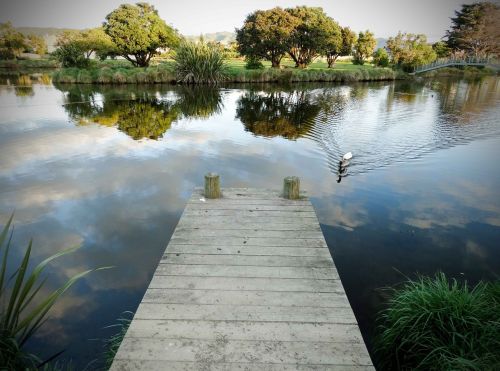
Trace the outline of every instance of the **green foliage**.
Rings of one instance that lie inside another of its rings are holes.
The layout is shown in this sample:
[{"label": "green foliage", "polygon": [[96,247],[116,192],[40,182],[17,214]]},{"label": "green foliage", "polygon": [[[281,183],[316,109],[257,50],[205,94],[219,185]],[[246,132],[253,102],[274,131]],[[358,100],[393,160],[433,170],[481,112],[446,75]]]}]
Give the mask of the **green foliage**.
[{"label": "green foliage", "polygon": [[47,53],[47,46],[45,40],[41,37],[33,34],[29,34],[31,35],[26,36],[26,42],[27,46],[26,51],[31,53],[35,53],[42,56],[43,55]]},{"label": "green foliage", "polygon": [[262,62],[257,58],[252,56],[250,57],[245,58],[246,63],[245,64],[245,68],[248,69],[252,70],[252,69],[256,70],[257,69],[264,69],[264,66]]},{"label": "green foliage", "polygon": [[226,65],[224,61],[224,53],[218,48],[201,40],[198,42],[183,41],[176,51],[174,59],[175,63],[175,70],[180,82],[191,84],[216,84],[221,82],[225,79],[226,73]]},{"label": "green foliage", "polygon": [[447,42],[448,46],[453,50],[463,50],[468,54],[474,56],[497,56],[500,52],[500,43],[497,41],[500,40],[500,7],[496,4],[492,2],[478,2],[473,4],[463,4],[461,10],[455,12],[455,17],[451,19],[452,23],[451,29],[446,32]]},{"label": "green foliage", "polygon": [[348,27],[342,27],[341,30],[341,39],[342,39],[340,47],[330,50],[326,52],[328,67],[331,68],[334,64],[339,56],[348,56],[352,54],[353,48],[357,40],[357,36],[355,32],[354,32]]},{"label": "green foliage", "polygon": [[436,54],[431,45],[428,44],[426,36],[422,34],[417,35],[409,33],[403,33],[399,32],[396,37],[390,37],[387,41],[387,48],[391,55],[392,63],[400,67],[407,72],[412,72],[416,66],[433,62],[436,58]]},{"label": "green foliage", "polygon": [[372,56],[375,49],[377,43],[373,33],[367,30],[364,32],[359,32],[358,38],[355,46],[353,62],[355,64],[363,65],[368,57]]},{"label": "green foliage", "polygon": [[298,20],[289,13],[281,8],[277,7],[269,10],[259,10],[247,16],[242,28],[236,30],[236,39],[238,43],[238,50],[240,54],[253,60],[264,59],[271,61],[273,67],[279,67],[283,56],[290,50],[290,37],[293,31],[298,24]]},{"label": "green foliage", "polygon": [[175,30],[169,26],[161,19],[153,6],[147,3],[137,3],[136,5],[128,4],[123,4],[106,16],[106,21],[104,25],[104,29],[116,46],[118,53],[128,60],[135,66],[146,67],[154,55],[159,54],[159,48],[171,48],[176,46],[179,42],[179,38]]},{"label": "green foliage", "polygon": [[23,34],[15,30],[12,26],[10,22],[5,23],[0,23],[0,59],[16,59],[28,46],[25,38]]},{"label": "green foliage", "polygon": [[446,58],[450,56],[451,54],[451,50],[445,42],[441,41],[440,41],[433,44],[432,43],[432,48],[436,54],[437,59],[438,58]]},{"label": "green foliage", "polygon": [[449,281],[443,273],[439,273],[433,278],[420,277],[416,280],[408,280],[400,290],[392,290],[392,297],[389,301],[388,308],[379,314],[379,333],[376,339],[376,353],[379,357],[381,370],[498,370],[500,366],[500,321],[499,311],[500,305],[500,283],[487,283],[481,282],[472,288],[465,284],[461,285],[455,280]]},{"label": "green foliage", "polygon": [[94,270],[87,270],[72,277],[62,286],[54,291],[44,298],[40,298],[39,294],[45,283],[41,278],[45,268],[51,261],[76,250],[78,247],[62,251],[51,256],[40,263],[28,274],[32,245],[32,241],[30,241],[21,262],[12,275],[7,274],[7,264],[12,237],[12,231],[9,237],[9,231],[13,217],[12,215],[0,234],[0,254],[4,249],[0,266],[0,364],[7,369],[11,370],[29,369],[36,368],[41,362],[35,355],[27,353],[23,350],[24,345],[37,331],[44,322],[48,313],[57,300],[76,282]]},{"label": "green foliage", "polygon": [[90,61],[85,56],[85,51],[79,43],[70,41],[60,46],[53,52],[53,56],[61,63],[63,67],[75,67],[84,68],[90,66]]},{"label": "green foliage", "polygon": [[389,65],[389,56],[385,48],[378,48],[373,55],[373,64],[377,66],[384,67],[388,67]]},{"label": "green foliage", "polygon": [[329,52],[339,50],[342,44],[341,30],[338,24],[324,13],[323,9],[319,7],[314,7],[298,6],[300,7],[286,9],[290,14],[298,20],[298,24],[294,29],[290,38],[290,47],[289,54],[296,64],[296,67],[305,68],[319,55],[325,55]]}]

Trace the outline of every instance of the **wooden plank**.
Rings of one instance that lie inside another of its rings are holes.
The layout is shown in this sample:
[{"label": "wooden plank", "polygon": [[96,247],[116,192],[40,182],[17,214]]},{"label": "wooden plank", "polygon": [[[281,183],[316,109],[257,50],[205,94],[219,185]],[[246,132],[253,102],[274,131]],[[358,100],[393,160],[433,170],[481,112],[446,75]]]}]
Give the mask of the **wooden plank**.
[{"label": "wooden plank", "polygon": [[140,319],[155,319],[159,320],[166,319],[195,320],[237,320],[269,322],[301,322],[324,323],[356,324],[356,321],[350,308],[340,308],[333,310],[331,308],[298,306],[294,307],[280,306],[254,306],[232,305],[198,305],[141,303],[134,317]]},{"label": "wooden plank", "polygon": [[343,291],[333,292],[301,292],[279,291],[267,291],[257,290],[251,291],[202,289],[154,288],[149,287],[146,292],[142,301],[144,303],[187,304],[202,304],[240,305],[247,306],[251,305],[288,306],[305,306],[311,303],[318,307],[341,308],[349,308],[349,303]]},{"label": "wooden plank", "polygon": [[296,323],[274,322],[236,321],[197,321],[175,320],[144,320],[138,319],[133,321],[127,333],[128,337],[149,338],[162,338],[173,339],[178,338],[206,340],[214,340],[221,336],[234,340],[269,341],[290,341],[323,342],[362,343],[363,340],[356,325],[342,325],[326,323]]},{"label": "wooden plank", "polygon": [[322,238],[291,238],[269,237],[215,237],[211,236],[203,237],[186,235],[181,237],[174,234],[170,241],[170,243],[175,245],[186,244],[212,246],[278,246],[301,247],[327,247],[325,240]]},{"label": "wooden plank", "polygon": [[[205,229],[195,228],[177,227],[172,237],[241,237],[268,238],[291,238],[298,239],[305,238],[324,239],[321,231],[302,230],[298,231],[294,230],[278,231],[274,230],[244,229]],[[226,226],[230,228],[230,224]]]},{"label": "wooden plank", "polygon": [[[168,371],[231,371],[235,370],[246,371],[288,371],[292,370],[299,371],[374,371],[373,366],[357,365],[319,364],[310,364],[306,365],[294,363],[283,363],[279,364],[263,363],[240,363],[234,362],[230,363],[224,362],[211,363],[207,365],[199,362],[186,362],[168,361]],[[165,361],[161,360],[140,360],[118,359],[113,363],[112,370],[121,371],[165,371]]]},{"label": "wooden plank", "polygon": [[209,264],[191,265],[166,264],[160,263],[155,273],[156,276],[162,275],[187,276],[193,275],[207,277],[240,277],[285,278],[303,278],[326,279],[339,279],[337,271],[334,267],[320,268],[298,266],[294,267],[276,267],[260,266],[230,265]]},{"label": "wooden plank", "polygon": [[343,288],[339,280],[325,280],[305,279],[295,278],[291,279],[277,278],[258,278],[236,277],[207,277],[185,276],[154,276],[148,288],[176,288],[214,290],[228,290],[245,291],[249,290],[266,291],[294,291],[317,292],[344,292]]},{"label": "wooden plank", "polygon": [[265,246],[223,246],[219,247],[215,246],[195,245],[172,245],[174,244],[168,246],[167,251],[169,253],[197,254],[218,255],[260,255],[283,256],[302,256],[329,257],[330,255],[328,248],[324,247],[315,248],[311,247],[304,248],[300,247]]},{"label": "wooden plank", "polygon": [[208,365],[213,363],[224,362],[255,363],[253,362],[266,363],[313,364],[346,364],[371,365],[371,360],[364,349],[364,345],[354,343],[296,342],[278,342],[229,340],[223,337],[213,340],[152,339],[126,338],[123,341],[116,358],[121,359],[151,360],[200,362]]},{"label": "wooden plank", "polygon": [[239,265],[246,266],[282,267],[301,267],[328,268],[332,266],[332,260],[327,258],[307,257],[277,256],[259,256],[237,255],[217,255],[183,254],[175,253],[171,254],[167,252],[162,258],[161,263],[168,264],[181,264],[185,265],[189,264],[220,265],[228,265],[235,266]]},{"label": "wooden plank", "polygon": [[238,217],[236,216],[244,217],[248,216],[263,217],[267,216],[282,217],[296,217],[309,218],[316,219],[316,214],[312,211],[274,210],[229,210],[205,209],[194,210],[192,209],[188,209],[183,212],[183,217],[198,216],[212,217],[213,216],[231,216]]},{"label": "wooden plank", "polygon": [[200,203],[196,203],[190,204],[186,207],[185,211],[206,210],[226,210],[249,211],[272,211],[295,212],[307,212],[314,213],[314,210],[311,204],[306,205],[266,204],[262,203],[257,205],[239,204],[230,204],[222,202],[209,203],[204,202]]},{"label": "wooden plank", "polygon": [[219,231],[228,230],[256,230],[261,232],[266,231],[315,231],[322,232],[316,220],[308,223],[301,221],[294,220],[294,222],[284,223],[280,223],[275,220],[264,220],[257,218],[254,222],[242,221],[236,221],[232,218],[226,217],[227,218],[222,217],[216,221],[207,221],[206,218],[200,217],[181,220],[178,224],[176,230],[179,228],[186,229],[199,229]]},{"label": "wooden plank", "polygon": [[279,191],[245,188],[233,189],[222,189],[222,199],[204,199],[202,189],[195,190],[190,199],[113,362],[112,370],[259,370],[374,370],[371,361],[312,206],[303,193],[297,201],[281,199]]},{"label": "wooden plank", "polygon": [[294,224],[299,228],[302,226],[308,227],[311,225],[319,227],[317,218],[306,217],[304,218],[294,214],[291,216],[257,216],[253,215],[245,215],[241,216],[235,215],[228,215],[212,216],[208,218],[203,215],[190,215],[189,217],[181,218],[179,224],[184,223],[196,223],[200,222],[211,225],[214,228],[220,228],[228,223],[241,224],[260,224],[263,229],[266,225],[272,228],[275,224],[278,225],[283,223],[288,224]]}]

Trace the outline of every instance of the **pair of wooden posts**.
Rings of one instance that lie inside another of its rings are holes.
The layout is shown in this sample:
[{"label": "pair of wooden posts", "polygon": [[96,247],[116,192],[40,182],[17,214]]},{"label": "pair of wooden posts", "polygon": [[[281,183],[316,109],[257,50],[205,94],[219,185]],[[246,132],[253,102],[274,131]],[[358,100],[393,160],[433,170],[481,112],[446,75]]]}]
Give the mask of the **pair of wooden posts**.
[{"label": "pair of wooden posts", "polygon": [[[221,197],[220,182],[220,178],[218,174],[214,173],[209,173],[205,175],[205,197],[212,199],[219,198]],[[300,199],[300,181],[298,177],[294,176],[284,178],[283,189],[283,197],[287,199]]]}]

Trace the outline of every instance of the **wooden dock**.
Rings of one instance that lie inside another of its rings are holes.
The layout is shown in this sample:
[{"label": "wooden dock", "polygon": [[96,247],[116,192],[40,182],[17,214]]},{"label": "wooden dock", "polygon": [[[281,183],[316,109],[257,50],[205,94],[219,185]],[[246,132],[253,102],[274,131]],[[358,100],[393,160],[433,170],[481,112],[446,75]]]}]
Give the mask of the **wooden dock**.
[{"label": "wooden dock", "polygon": [[188,203],[116,356],[111,370],[324,370],[374,370],[372,363],[322,233],[313,207],[306,196],[294,201],[282,198],[279,191],[246,188],[242,189],[222,189],[222,199],[204,199],[204,190],[195,190]]}]

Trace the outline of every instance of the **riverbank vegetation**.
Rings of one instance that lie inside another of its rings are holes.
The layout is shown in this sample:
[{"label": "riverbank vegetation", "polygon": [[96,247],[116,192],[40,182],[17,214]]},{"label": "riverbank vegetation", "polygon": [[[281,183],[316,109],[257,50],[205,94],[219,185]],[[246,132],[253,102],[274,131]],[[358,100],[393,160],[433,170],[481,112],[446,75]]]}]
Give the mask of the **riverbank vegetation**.
[{"label": "riverbank vegetation", "polygon": [[[52,67],[58,63],[65,68],[54,74],[54,81],[63,83],[202,83],[241,82],[291,82],[308,81],[331,82],[390,80],[403,77],[417,67],[433,62],[437,58],[475,56],[498,56],[498,32],[497,21],[500,11],[498,5],[488,2],[463,6],[452,20],[452,26],[446,35],[448,40],[430,44],[425,35],[401,32],[387,40],[386,46],[375,51],[377,42],[373,33],[367,30],[356,33],[346,26],[342,26],[318,7],[275,8],[267,10],[257,10],[247,16],[240,28],[236,29],[236,42],[226,45],[217,42],[189,41],[160,18],[155,8],[147,3],[123,4],[106,16],[103,26],[81,31],[65,31],[58,36],[52,62],[26,61],[25,66],[38,64]],[[21,50],[43,50],[33,41],[30,47],[26,40],[34,39],[16,32],[9,23],[2,25],[0,39],[0,58],[19,58]],[[347,64],[339,63],[340,57],[345,57],[360,68],[346,68]],[[118,66],[114,63],[104,64],[100,63],[118,57],[127,64]],[[17,62],[3,61],[0,66],[15,69]]]},{"label": "riverbank vegetation", "polygon": [[27,342],[39,329],[43,325],[48,313],[60,297],[73,285],[91,272],[106,268],[92,269],[77,274],[70,278],[60,287],[43,297],[40,293],[44,287],[45,280],[41,278],[47,265],[57,258],[75,251],[78,248],[64,250],[49,257],[41,262],[28,273],[28,269],[31,262],[32,241],[30,241],[22,259],[17,268],[12,272],[8,272],[8,262],[12,236],[12,232],[9,233],[13,217],[12,215],[0,234],[0,252],[1,256],[0,269],[0,365],[8,370],[41,369],[63,352],[57,353],[45,360],[41,360],[34,354],[28,352],[24,349]]},{"label": "riverbank vegetation", "polygon": [[385,370],[498,370],[500,366],[500,318],[498,312],[500,305],[500,282],[488,283],[480,282],[473,288],[466,283],[460,284],[454,279],[450,280],[442,273],[438,273],[434,278],[420,277],[415,280],[409,280],[399,289],[393,291],[386,310],[381,312],[379,318],[379,333],[376,339],[376,353],[379,367]]}]

